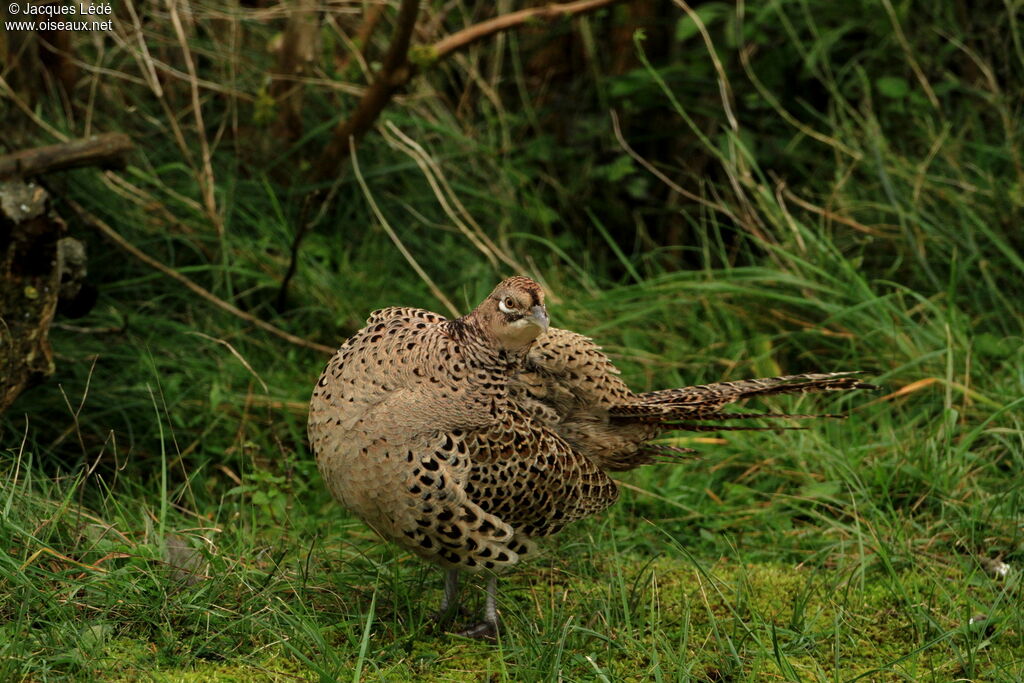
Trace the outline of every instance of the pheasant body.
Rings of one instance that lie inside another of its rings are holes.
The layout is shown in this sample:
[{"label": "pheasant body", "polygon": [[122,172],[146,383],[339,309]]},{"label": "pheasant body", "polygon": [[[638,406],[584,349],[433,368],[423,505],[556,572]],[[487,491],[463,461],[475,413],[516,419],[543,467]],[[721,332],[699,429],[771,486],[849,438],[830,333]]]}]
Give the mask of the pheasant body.
[{"label": "pheasant body", "polygon": [[[331,359],[313,391],[307,432],[323,477],[334,496],[382,536],[449,570],[444,604],[453,601],[458,572],[501,571],[533,551],[531,539],[553,534],[569,523],[601,511],[617,499],[617,487],[605,472],[629,469],[660,460],[678,450],[648,442],[669,429],[708,429],[691,422],[736,418],[721,407],[751,396],[870,387],[848,373],[820,373],[716,384],[640,394],[630,391],[608,358],[591,339],[549,326],[541,288],[531,280],[517,276],[504,281],[471,314],[455,320],[421,309],[392,307],[372,313],[365,327],[345,342]],[[497,628],[491,581],[485,625]]]}]

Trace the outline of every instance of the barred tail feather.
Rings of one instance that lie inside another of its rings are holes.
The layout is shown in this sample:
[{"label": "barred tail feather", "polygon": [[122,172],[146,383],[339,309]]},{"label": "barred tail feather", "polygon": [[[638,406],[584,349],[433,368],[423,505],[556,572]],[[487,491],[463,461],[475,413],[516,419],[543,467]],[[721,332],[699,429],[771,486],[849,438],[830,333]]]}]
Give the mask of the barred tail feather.
[{"label": "barred tail feather", "polygon": [[709,409],[714,410],[730,403],[754,397],[784,394],[807,393],[864,389],[877,389],[874,385],[859,380],[856,376],[863,373],[859,371],[830,373],[811,373],[710,384],[644,393],[637,396],[637,402],[612,408],[611,412],[613,416],[633,415],[637,416],[658,414],[658,408],[680,410],[688,409],[693,413]]}]

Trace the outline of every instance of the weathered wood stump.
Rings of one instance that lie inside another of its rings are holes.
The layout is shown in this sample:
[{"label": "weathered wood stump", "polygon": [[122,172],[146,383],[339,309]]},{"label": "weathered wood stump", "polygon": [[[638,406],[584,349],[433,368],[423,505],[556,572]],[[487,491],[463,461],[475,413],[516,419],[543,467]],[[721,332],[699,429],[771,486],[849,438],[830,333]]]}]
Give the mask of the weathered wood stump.
[{"label": "weathered wood stump", "polygon": [[53,373],[54,368],[48,336],[49,326],[56,309],[59,287],[58,242],[64,231],[62,221],[57,223],[47,210],[48,194],[43,188],[30,182],[15,180],[0,182],[0,410],[6,409],[26,387]]},{"label": "weathered wood stump", "polygon": [[27,177],[76,166],[114,163],[132,147],[126,135],[112,134],[24,151],[0,157],[0,411],[5,410],[23,390],[53,374],[55,368],[48,336],[50,326],[59,303],[80,302],[85,291],[86,255],[83,243],[68,235],[66,222],[51,208],[47,190]]}]

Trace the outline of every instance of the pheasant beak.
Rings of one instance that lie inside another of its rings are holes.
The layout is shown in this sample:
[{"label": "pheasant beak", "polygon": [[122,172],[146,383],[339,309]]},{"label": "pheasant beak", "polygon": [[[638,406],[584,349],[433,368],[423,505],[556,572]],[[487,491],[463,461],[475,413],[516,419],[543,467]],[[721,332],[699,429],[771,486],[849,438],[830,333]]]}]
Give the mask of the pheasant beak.
[{"label": "pheasant beak", "polygon": [[530,315],[526,319],[536,326],[540,328],[542,334],[548,330],[549,324],[549,318],[546,309],[543,305],[538,305],[533,307]]}]

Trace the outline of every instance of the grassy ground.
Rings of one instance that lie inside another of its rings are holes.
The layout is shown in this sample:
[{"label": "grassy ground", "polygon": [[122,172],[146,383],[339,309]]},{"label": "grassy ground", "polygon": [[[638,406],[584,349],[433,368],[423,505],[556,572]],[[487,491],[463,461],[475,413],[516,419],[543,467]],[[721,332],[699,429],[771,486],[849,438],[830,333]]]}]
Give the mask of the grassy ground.
[{"label": "grassy ground", "polygon": [[[530,101],[521,64],[506,65],[510,86],[461,119],[442,95],[467,64],[422,80],[359,154],[359,168],[342,177],[336,207],[304,244],[286,315],[269,306],[284,267],[302,192],[284,184],[276,167],[302,156],[299,147],[253,172],[229,144],[215,152],[219,233],[200,204],[201,189],[146,93],[120,86],[134,116],[99,113],[151,141],[121,176],[73,171],[59,187],[158,259],[231,301],[297,334],[334,346],[374,308],[398,303],[445,310],[369,212],[369,195],[415,259],[457,307],[467,311],[501,277],[518,269],[543,280],[551,293],[553,322],[597,338],[637,390],[817,369],[867,369],[884,388],[875,394],[791,399],[774,405],[809,411],[848,411],[849,420],[812,423],[809,430],[678,437],[703,453],[698,460],[625,474],[621,502],[545,543],[546,553],[503,580],[500,607],[507,631],[496,645],[433,632],[427,620],[440,598],[440,572],[382,543],[327,496],[305,446],[305,403],[326,357],[258,332],[97,239],[89,252],[101,299],[87,318],[52,330],[59,376],[23,396],[0,421],[0,680],[378,680],[1015,681],[1024,677],[1024,617],[1020,608],[1024,531],[1024,317],[1021,310],[1023,174],[1020,161],[1021,51],[1014,9],[999,4],[972,25],[952,2],[917,10],[864,1],[856,12],[814,2],[779,2],[736,11],[712,2],[698,8],[724,65],[718,74],[693,20],[677,20],[678,51],[648,62],[648,41],[636,40],[637,69],[576,82],[595,102],[614,107],[637,160],[617,140],[605,107],[581,112],[576,132],[563,140],[540,129],[552,104]],[[408,135],[466,208],[446,207],[398,132]],[[499,247],[491,253],[466,236],[473,218]],[[685,199],[642,166],[651,154],[660,173],[698,200]],[[738,35],[758,50],[745,66],[736,49]]]}]

